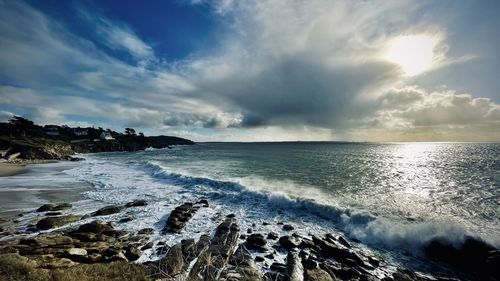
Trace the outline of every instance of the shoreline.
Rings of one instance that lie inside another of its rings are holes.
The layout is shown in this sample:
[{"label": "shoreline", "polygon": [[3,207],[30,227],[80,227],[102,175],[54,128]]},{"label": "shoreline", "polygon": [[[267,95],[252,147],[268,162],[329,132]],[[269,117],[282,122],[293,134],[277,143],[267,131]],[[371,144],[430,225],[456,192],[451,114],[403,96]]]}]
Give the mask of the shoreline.
[{"label": "shoreline", "polygon": [[13,176],[24,173],[27,169],[25,164],[21,164],[13,163],[4,162],[0,163],[0,177],[4,177]]}]

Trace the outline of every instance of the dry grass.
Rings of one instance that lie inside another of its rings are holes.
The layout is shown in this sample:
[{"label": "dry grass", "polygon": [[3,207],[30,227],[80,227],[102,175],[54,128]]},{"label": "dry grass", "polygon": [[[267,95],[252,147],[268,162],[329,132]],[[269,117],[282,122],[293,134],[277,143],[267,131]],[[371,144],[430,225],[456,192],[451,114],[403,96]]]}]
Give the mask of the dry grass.
[{"label": "dry grass", "polygon": [[36,263],[28,259],[17,254],[6,254],[0,256],[0,280],[21,281],[71,281],[75,280],[82,281],[89,281],[93,280],[100,281],[128,280],[133,281],[142,281],[151,280],[148,276],[147,272],[143,266],[132,264],[125,262],[115,262],[107,264],[83,264],[64,269],[56,269],[50,270],[37,268]]}]

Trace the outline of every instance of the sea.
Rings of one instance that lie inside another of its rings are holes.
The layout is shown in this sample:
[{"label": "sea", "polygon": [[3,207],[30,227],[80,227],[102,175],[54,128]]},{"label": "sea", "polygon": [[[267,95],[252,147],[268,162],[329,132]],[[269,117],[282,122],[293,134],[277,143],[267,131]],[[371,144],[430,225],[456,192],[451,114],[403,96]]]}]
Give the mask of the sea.
[{"label": "sea", "polygon": [[[445,273],[451,270],[445,266],[425,260],[423,249],[429,241],[436,239],[459,246],[467,236],[473,236],[500,247],[500,143],[355,143],[333,142],[271,142],[267,143],[200,143],[163,149],[148,149],[144,151],[89,154],[77,155],[86,159],[78,163],[36,165],[46,170],[42,178],[39,170],[15,177],[4,178],[0,188],[30,188],[39,185],[70,189],[83,185],[87,188],[73,190],[81,196],[74,202],[76,212],[88,213],[102,206],[125,203],[137,199],[146,199],[150,204],[139,210],[128,209],[126,214],[116,214],[107,219],[117,221],[119,216],[128,215],[136,218],[129,222],[116,224],[117,228],[133,231],[148,227],[156,229],[151,241],[165,241],[172,244],[187,236],[195,238],[214,229],[224,216],[234,213],[243,233],[248,229],[261,233],[273,231],[283,234],[282,223],[291,224],[299,234],[320,236],[326,233],[342,235],[362,251],[367,251],[396,266],[404,266],[424,272]],[[162,234],[161,230],[172,209],[185,202],[193,202],[207,198],[211,207],[200,210],[186,226],[183,236]],[[153,251],[144,253],[140,261],[159,259]],[[38,203],[46,203],[49,199],[45,198]]]}]

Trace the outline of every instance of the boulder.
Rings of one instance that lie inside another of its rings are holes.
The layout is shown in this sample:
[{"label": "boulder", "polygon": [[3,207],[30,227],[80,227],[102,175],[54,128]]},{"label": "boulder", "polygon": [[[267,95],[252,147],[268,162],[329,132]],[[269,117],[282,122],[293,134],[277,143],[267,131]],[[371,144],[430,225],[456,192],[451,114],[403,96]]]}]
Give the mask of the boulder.
[{"label": "boulder", "polygon": [[201,253],[192,268],[188,276],[187,280],[191,281],[212,280],[218,280],[234,250],[238,242],[239,228],[235,222],[234,218],[225,218],[227,219],[216,228],[214,236],[212,237],[210,245],[207,250]]},{"label": "boulder", "polygon": [[187,202],[175,208],[171,213],[169,217],[166,222],[165,226],[162,231],[162,232],[166,233],[171,232],[176,233],[180,233],[184,227],[187,222],[191,219],[194,214],[198,209],[191,203]]},{"label": "boulder", "polygon": [[283,224],[283,230],[290,231],[294,230],[294,227],[293,226],[289,224],[285,224],[284,226]]},{"label": "boulder", "polygon": [[284,248],[286,251],[296,248],[300,245],[300,240],[297,238],[292,236],[288,236],[282,236],[279,240],[280,246]]},{"label": "boulder", "polygon": [[36,225],[37,228],[43,230],[47,230],[52,228],[59,227],[72,222],[79,221],[82,217],[78,215],[67,215],[69,216],[64,216],[48,217],[41,219]]},{"label": "boulder", "polygon": [[267,242],[263,235],[258,233],[254,234],[252,234],[247,237],[246,241],[246,245],[248,249],[262,250],[266,251],[265,246],[267,243]]},{"label": "boulder", "polygon": [[486,280],[492,276],[500,276],[500,267],[497,265],[500,264],[500,252],[493,246],[478,238],[472,237],[465,237],[464,242],[458,246],[452,245],[444,241],[437,239],[431,241],[426,245],[424,250],[427,257],[448,263],[460,271],[470,273],[480,279]]},{"label": "boulder", "polygon": [[267,239],[271,240],[275,240],[279,238],[279,234],[278,233],[271,231],[273,232],[271,232],[267,235]]},{"label": "boulder", "polygon": [[287,270],[287,274],[288,280],[293,281],[303,281],[304,279],[304,270],[299,252],[293,250],[288,252],[287,259],[287,267],[286,265]]},{"label": "boulder", "polygon": [[54,209],[55,205],[53,204],[45,204],[41,206],[35,211],[37,212],[41,212],[52,211]]},{"label": "boulder", "polygon": [[91,214],[93,216],[102,216],[109,215],[113,214],[118,213],[125,209],[125,206],[108,206],[104,207]]},{"label": "boulder", "polygon": [[139,229],[138,234],[144,234],[149,235],[154,233],[154,229],[152,228],[145,228],[140,230]]},{"label": "boulder", "polygon": [[125,205],[128,209],[128,207],[133,207],[144,206],[148,205],[147,201],[145,200],[136,200],[129,202]]},{"label": "boulder", "polygon": [[315,268],[317,269],[307,270],[305,276],[307,281],[333,281],[333,278],[324,270],[319,268]]},{"label": "boulder", "polygon": [[139,259],[142,254],[140,250],[134,246],[130,245],[126,248],[125,255],[129,261],[134,261],[138,259]]}]

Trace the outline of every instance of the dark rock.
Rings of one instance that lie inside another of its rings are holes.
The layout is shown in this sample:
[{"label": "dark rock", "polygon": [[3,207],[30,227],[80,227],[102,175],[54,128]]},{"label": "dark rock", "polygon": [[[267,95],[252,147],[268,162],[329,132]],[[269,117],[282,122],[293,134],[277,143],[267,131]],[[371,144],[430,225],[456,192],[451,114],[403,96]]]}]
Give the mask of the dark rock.
[{"label": "dark rock", "polygon": [[150,235],[154,233],[154,229],[152,228],[145,228],[140,230],[139,229],[138,234],[143,234]]},{"label": "dark rock", "polygon": [[486,280],[492,276],[500,276],[500,256],[500,252],[491,245],[477,238],[471,237],[466,237],[462,245],[458,247],[449,244],[438,239],[433,240],[426,245],[424,251],[429,258],[447,263],[453,266],[458,270],[472,274],[477,278]]},{"label": "dark rock", "polygon": [[290,250],[298,247],[300,243],[300,240],[292,236],[282,236],[279,240],[280,245],[286,250],[288,251]]},{"label": "dark rock", "polygon": [[113,230],[113,227],[110,226],[106,224],[102,224],[100,221],[96,220],[95,221],[81,225],[78,229],[78,232],[88,232],[98,234],[111,231]]},{"label": "dark rock", "polygon": [[119,222],[123,223],[126,222],[133,221],[131,220],[135,219],[129,216],[125,217],[119,220]]},{"label": "dark rock", "polygon": [[204,207],[209,207],[209,205],[208,200],[204,199],[202,199],[198,201],[197,204],[200,204]]},{"label": "dark rock", "polygon": [[284,226],[283,224],[283,229],[287,231],[295,230],[294,229],[294,227],[292,225],[286,224]]},{"label": "dark rock", "polygon": [[259,250],[266,249],[264,248],[267,243],[266,239],[264,238],[262,234],[260,234],[256,233],[258,234],[253,234],[249,235],[246,241],[247,248],[251,249],[255,249]]},{"label": "dark rock", "polygon": [[140,258],[141,254],[142,254],[140,250],[137,248],[133,246],[129,246],[126,248],[125,255],[129,261],[134,261]]},{"label": "dark rock", "polygon": [[285,264],[280,263],[276,262],[275,262],[271,264],[270,269],[277,272],[281,273],[285,273],[287,268]]},{"label": "dark rock", "polygon": [[102,216],[109,215],[113,214],[118,213],[125,209],[125,206],[107,206],[100,209],[93,213],[92,212],[92,216]]},{"label": "dark rock", "polygon": [[194,255],[198,256],[210,246],[210,236],[205,234],[201,235],[197,243],[196,244],[196,254]]},{"label": "dark rock", "polygon": [[345,238],[341,236],[339,236],[337,240],[343,245],[348,248],[351,248],[351,246]]},{"label": "dark rock", "polygon": [[372,266],[377,267],[380,265],[380,261],[377,259],[373,257],[369,256],[368,259],[368,261]]},{"label": "dark rock", "polygon": [[64,210],[73,208],[72,207],[72,205],[68,203],[61,203],[56,205],[52,204],[45,204],[40,207],[35,211],[37,212],[56,211]]},{"label": "dark rock", "polygon": [[275,257],[273,253],[271,253],[269,254],[264,257],[272,260],[275,258]]},{"label": "dark rock", "polygon": [[263,262],[266,260],[261,256],[256,256],[255,259],[256,262]]},{"label": "dark rock", "polygon": [[218,280],[236,246],[238,241],[239,229],[233,218],[226,218],[226,220],[217,227],[215,233],[207,250],[201,253],[189,273],[188,280]]},{"label": "dark rock", "polygon": [[62,226],[66,224],[74,222],[80,220],[81,216],[75,215],[67,215],[69,216],[48,217],[40,220],[35,226],[39,229],[45,230],[53,228]]},{"label": "dark rock", "polygon": [[147,244],[143,245],[140,249],[143,251],[149,249],[151,249],[153,246],[153,242],[148,242]]},{"label": "dark rock", "polygon": [[63,214],[62,212],[48,212],[44,215],[49,216],[59,216]]},{"label": "dark rock", "polygon": [[133,207],[144,206],[148,205],[148,204],[146,200],[136,200],[129,202],[124,205],[128,208],[129,207]]},{"label": "dark rock", "polygon": [[239,238],[243,240],[246,240],[247,236],[246,234],[241,234]]},{"label": "dark rock", "polygon": [[304,279],[304,270],[299,252],[295,251],[289,251],[287,257],[287,274],[288,280],[293,281],[303,281]]},{"label": "dark rock", "polygon": [[318,267],[318,263],[314,260],[312,258],[308,258],[304,260],[303,259],[303,264],[304,268],[306,268],[308,270],[316,269]]},{"label": "dark rock", "polygon": [[247,229],[247,234],[250,234],[254,231],[250,228]]},{"label": "dark rock", "polygon": [[237,216],[233,213],[232,213],[228,215],[227,214],[226,218],[234,218]]},{"label": "dark rock", "polygon": [[275,232],[271,232],[267,235],[267,239],[271,240],[275,240],[279,238],[279,234]]},{"label": "dark rock", "polygon": [[37,212],[41,212],[52,211],[54,209],[55,205],[53,204],[45,204],[41,206],[35,211]]},{"label": "dark rock", "polygon": [[322,254],[327,258],[333,258],[341,262],[345,262],[349,264],[353,261],[360,266],[366,266],[364,262],[357,254],[346,248],[341,248],[341,245],[336,245],[325,240],[323,240],[313,235],[313,240],[316,246],[318,246]]},{"label": "dark rock", "polygon": [[166,222],[165,226],[161,232],[168,233],[166,232],[180,233],[186,224],[191,218],[197,210],[197,208],[194,208],[192,203],[188,202],[175,208],[171,213],[169,217]]}]

